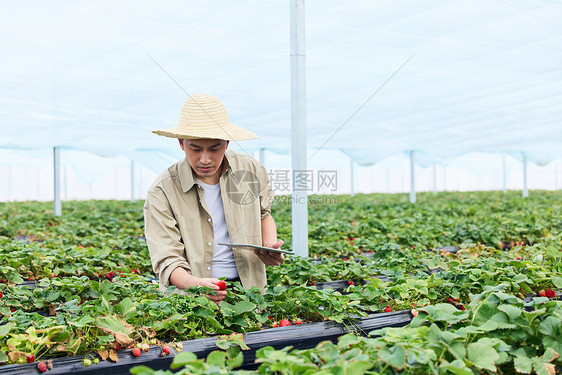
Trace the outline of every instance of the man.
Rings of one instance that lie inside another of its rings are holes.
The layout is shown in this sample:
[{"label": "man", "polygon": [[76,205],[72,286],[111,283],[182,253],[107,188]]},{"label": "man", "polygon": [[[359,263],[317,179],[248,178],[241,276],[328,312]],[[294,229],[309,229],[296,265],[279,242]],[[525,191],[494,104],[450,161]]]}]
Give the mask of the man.
[{"label": "man", "polygon": [[276,224],[270,214],[273,193],[269,186],[267,173],[264,167],[248,155],[228,150],[229,142],[257,138],[255,134],[231,123],[223,105],[215,96],[199,94],[190,97],[183,105],[178,126],[153,133],[179,139],[179,144],[186,157],[163,172],[154,182],[148,191],[144,209],[146,238],[154,271],[159,277],[161,291],[174,284],[178,289],[185,289],[190,286],[204,286],[216,289],[218,293],[207,296],[217,304],[226,297],[226,291],[219,291],[218,278],[225,277],[229,280],[240,280],[245,289],[256,285],[264,292],[266,282],[265,265],[281,265],[284,259],[281,253],[245,248],[233,248],[218,243],[246,243],[279,249],[284,242],[277,240]]}]

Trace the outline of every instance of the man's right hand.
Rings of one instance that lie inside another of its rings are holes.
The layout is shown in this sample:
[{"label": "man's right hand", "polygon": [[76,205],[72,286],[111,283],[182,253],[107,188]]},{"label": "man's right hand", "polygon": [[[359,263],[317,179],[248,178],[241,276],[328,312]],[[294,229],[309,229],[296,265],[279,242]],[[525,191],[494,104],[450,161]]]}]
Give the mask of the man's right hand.
[{"label": "man's right hand", "polygon": [[227,294],[226,290],[220,290],[219,286],[217,285],[220,280],[215,278],[195,278],[199,280],[197,285],[203,287],[208,287],[212,288],[216,290],[216,294],[208,294],[206,297],[217,304],[221,301],[225,299]]},{"label": "man's right hand", "polygon": [[218,285],[217,285],[220,280],[215,278],[200,278],[192,275],[188,273],[184,268],[179,267],[174,270],[170,276],[170,283],[174,285],[180,289],[186,289],[191,286],[209,287],[216,290],[216,294],[208,294],[207,297],[211,300],[217,304],[226,298],[227,291],[221,291]]}]

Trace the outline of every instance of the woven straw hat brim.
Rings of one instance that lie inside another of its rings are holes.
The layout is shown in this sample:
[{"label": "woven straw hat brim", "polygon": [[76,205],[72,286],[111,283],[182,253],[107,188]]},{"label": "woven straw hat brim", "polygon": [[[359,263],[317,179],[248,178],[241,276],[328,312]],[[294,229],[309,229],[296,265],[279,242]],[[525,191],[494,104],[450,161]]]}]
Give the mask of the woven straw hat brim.
[{"label": "woven straw hat brim", "polygon": [[174,127],[162,130],[153,131],[155,134],[171,138],[190,139],[218,139],[230,141],[239,141],[260,138],[256,134],[248,130],[230,123],[230,126],[223,126],[217,129],[216,127],[209,128],[183,129],[180,127]]},{"label": "woven straw hat brim", "polygon": [[178,126],[162,130],[153,131],[153,133],[164,136],[173,138],[190,139],[216,139],[238,141],[259,138],[256,134],[246,129],[235,125],[230,122],[225,108],[218,98],[207,94],[195,94],[185,101],[182,107]]}]

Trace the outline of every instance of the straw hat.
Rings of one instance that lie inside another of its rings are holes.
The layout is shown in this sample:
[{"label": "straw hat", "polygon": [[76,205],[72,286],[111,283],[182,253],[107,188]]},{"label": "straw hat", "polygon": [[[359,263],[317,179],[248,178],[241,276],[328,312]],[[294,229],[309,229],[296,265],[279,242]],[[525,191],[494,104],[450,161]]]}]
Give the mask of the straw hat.
[{"label": "straw hat", "polygon": [[214,96],[206,94],[194,94],[183,103],[178,126],[162,130],[153,131],[153,133],[167,137],[185,139],[213,139],[232,140],[236,141],[259,138],[256,134],[241,127],[235,125],[230,122],[225,108],[218,98]]}]

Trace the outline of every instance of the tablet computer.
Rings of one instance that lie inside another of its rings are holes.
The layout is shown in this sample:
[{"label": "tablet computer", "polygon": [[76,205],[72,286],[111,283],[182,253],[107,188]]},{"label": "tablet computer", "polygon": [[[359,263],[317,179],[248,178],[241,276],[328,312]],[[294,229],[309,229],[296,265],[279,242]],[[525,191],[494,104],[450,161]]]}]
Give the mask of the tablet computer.
[{"label": "tablet computer", "polygon": [[286,254],[294,254],[294,252],[285,250],[271,248],[252,244],[227,243],[218,243],[218,245],[230,246],[235,247],[246,248],[249,250],[256,249],[260,249],[269,251],[274,252]]}]

